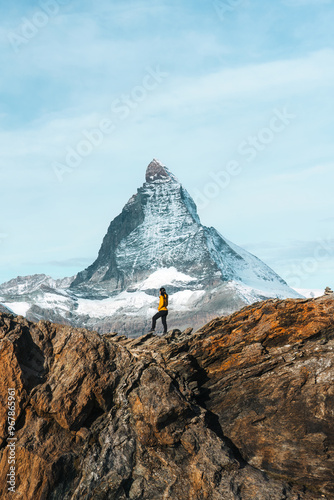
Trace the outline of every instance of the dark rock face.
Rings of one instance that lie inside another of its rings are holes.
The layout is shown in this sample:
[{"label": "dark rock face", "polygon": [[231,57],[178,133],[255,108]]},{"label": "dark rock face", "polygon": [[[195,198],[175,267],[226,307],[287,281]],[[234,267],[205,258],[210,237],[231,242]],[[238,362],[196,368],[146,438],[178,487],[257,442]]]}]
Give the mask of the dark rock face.
[{"label": "dark rock face", "polygon": [[16,498],[50,499],[181,500],[185,499],[242,500],[298,500],[334,499],[334,399],[332,382],[334,373],[334,300],[330,297],[310,300],[270,300],[247,307],[227,318],[217,318],[197,332],[174,330],[164,337],[148,335],[133,340],[113,334],[104,335],[45,322],[31,323],[21,317],[0,314],[0,495],[6,499],[8,464],[7,389],[16,388]]},{"label": "dark rock face", "polygon": [[125,285],[125,273],[117,266],[116,251],[121,241],[127,238],[132,231],[143,222],[144,216],[142,199],[139,192],[138,196],[133,196],[125,206],[120,215],[115,218],[111,223],[105,236],[102,243],[97,260],[85,270],[79,273],[71,284],[71,288],[74,288],[82,283],[92,280],[92,284],[102,281],[109,281],[112,288],[116,289],[124,289]]}]

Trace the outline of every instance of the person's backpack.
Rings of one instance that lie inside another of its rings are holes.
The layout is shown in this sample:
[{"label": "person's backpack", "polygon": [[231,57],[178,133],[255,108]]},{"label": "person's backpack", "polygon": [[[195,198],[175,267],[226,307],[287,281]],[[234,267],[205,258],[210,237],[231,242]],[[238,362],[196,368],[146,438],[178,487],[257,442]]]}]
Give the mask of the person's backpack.
[{"label": "person's backpack", "polygon": [[168,296],[166,292],[163,296],[163,307],[167,307],[168,305]]}]

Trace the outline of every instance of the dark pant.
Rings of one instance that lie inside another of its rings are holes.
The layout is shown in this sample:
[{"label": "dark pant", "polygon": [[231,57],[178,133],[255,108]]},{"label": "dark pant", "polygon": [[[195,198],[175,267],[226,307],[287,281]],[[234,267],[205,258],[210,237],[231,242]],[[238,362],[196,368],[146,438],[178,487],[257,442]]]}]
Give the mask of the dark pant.
[{"label": "dark pant", "polygon": [[168,314],[168,311],[166,310],[164,310],[160,311],[152,317],[152,330],[155,330],[156,324],[157,319],[161,318],[164,329],[164,333],[167,333],[167,323],[166,319]]}]

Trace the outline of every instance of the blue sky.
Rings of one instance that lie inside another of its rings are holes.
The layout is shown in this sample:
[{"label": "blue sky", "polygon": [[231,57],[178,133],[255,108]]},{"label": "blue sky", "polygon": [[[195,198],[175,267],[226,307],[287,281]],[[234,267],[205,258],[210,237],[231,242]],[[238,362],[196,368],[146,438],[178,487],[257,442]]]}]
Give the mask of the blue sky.
[{"label": "blue sky", "polygon": [[38,2],[24,0],[0,6],[1,26],[0,30],[1,92],[0,125],[1,160],[0,283],[23,274],[46,273],[56,278],[73,275],[95,259],[108,225],[144,180],[146,166],[154,157],[160,159],[177,176],[197,202],[202,223],[215,227],[227,238],[261,258],[293,286],[304,288],[334,286],[334,202],[333,198],[334,164],[333,122],[334,48],[333,44],[334,0],[274,0],[270,3],[256,0],[178,1],[140,1],[46,0]]}]

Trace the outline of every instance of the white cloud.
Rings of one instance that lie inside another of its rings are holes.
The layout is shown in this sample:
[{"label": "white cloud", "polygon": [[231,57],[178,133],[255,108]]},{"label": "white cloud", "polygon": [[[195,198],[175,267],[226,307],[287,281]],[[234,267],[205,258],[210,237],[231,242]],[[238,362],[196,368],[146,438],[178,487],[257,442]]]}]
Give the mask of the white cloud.
[{"label": "white cloud", "polygon": [[179,78],[171,82],[169,96],[164,96],[164,107],[176,107],[180,105],[184,107],[190,103],[196,103],[196,105],[203,103],[207,105],[223,99],[249,97],[254,96],[268,98],[268,94],[277,97],[298,95],[317,88],[325,87],[330,88],[334,82],[334,50],[325,50],[313,53],[303,58],[291,59],[233,68],[228,68],[195,79],[191,78]]}]

